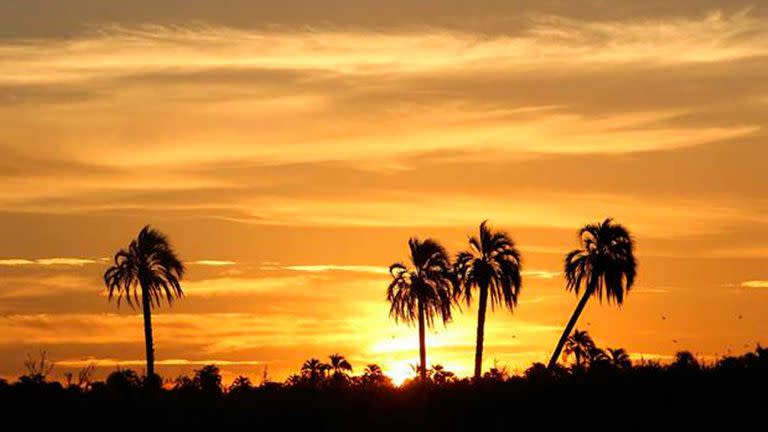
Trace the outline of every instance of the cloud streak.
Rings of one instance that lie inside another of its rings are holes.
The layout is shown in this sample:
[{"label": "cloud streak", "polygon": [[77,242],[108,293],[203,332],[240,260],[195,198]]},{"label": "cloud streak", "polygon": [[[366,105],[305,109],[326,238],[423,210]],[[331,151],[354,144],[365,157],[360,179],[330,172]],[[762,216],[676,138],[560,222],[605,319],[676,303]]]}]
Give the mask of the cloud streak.
[{"label": "cloud streak", "polygon": [[61,257],[57,258],[24,259],[18,258],[0,259],[0,266],[14,267],[25,266],[73,266],[80,267],[89,264],[99,263],[99,260],[84,258],[68,258]]},{"label": "cloud streak", "polygon": [[752,280],[748,281],[741,282],[741,286],[745,288],[768,288],[768,281],[764,280]]}]

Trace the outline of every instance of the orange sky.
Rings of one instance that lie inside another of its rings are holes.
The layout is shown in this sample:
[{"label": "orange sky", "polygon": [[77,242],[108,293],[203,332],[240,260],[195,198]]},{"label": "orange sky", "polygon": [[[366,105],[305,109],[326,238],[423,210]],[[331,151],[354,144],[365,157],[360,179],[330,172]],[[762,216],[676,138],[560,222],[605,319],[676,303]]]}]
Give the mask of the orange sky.
[{"label": "orange sky", "polygon": [[[408,236],[436,237],[456,253],[484,218],[513,235],[523,253],[526,273],[518,311],[490,314],[486,332],[486,369],[497,362],[514,370],[546,359],[577,300],[565,288],[560,272],[563,254],[575,246],[579,226],[611,215],[636,234],[640,266],[638,282],[623,309],[590,303],[580,322],[602,346],[624,346],[638,357],[663,359],[682,348],[706,357],[744,351],[767,339],[768,273],[768,198],[766,124],[768,112],[768,9],[743,1],[553,2],[403,2],[336,1],[331,5],[299,0],[253,3],[244,1],[135,1],[127,5],[39,0],[0,3],[0,346],[0,377],[21,374],[25,355],[47,349],[58,374],[95,360],[104,372],[116,366],[143,368],[141,316],[107,303],[101,279],[108,258],[148,222],[168,234],[189,268],[184,301],[155,315],[155,335],[160,373],[172,376],[215,360],[229,377],[239,372],[260,375],[266,364],[273,379],[282,379],[307,358],[342,352],[359,368],[374,360],[399,377],[418,356],[416,331],[389,321],[384,297],[388,264],[406,258]],[[463,375],[470,371],[474,342],[475,309],[464,307],[454,322],[429,334],[428,358]]]}]

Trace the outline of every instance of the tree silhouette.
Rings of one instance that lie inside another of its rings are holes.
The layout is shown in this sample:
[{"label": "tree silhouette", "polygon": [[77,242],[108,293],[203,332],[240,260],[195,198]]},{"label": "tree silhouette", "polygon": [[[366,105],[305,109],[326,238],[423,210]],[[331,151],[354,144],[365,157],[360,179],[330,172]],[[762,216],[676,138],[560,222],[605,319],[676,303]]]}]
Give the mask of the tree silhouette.
[{"label": "tree silhouette", "polygon": [[581,331],[577,329],[573,333],[566,341],[564,347],[563,358],[566,362],[569,357],[573,356],[575,360],[575,367],[578,369],[582,368],[590,357],[590,352],[596,348],[594,341],[586,331]]},{"label": "tree silhouette", "polygon": [[389,269],[393,279],[387,290],[387,299],[390,304],[390,316],[397,321],[403,321],[410,324],[418,321],[420,358],[419,372],[422,380],[426,380],[426,357],[425,328],[433,326],[435,317],[439,316],[444,324],[450,321],[452,304],[451,293],[451,268],[447,252],[440,244],[431,239],[420,240],[412,237],[409,241],[411,268],[407,267],[401,263],[392,264]]},{"label": "tree silhouette", "polygon": [[202,393],[214,396],[219,395],[223,392],[222,379],[219,368],[212,364],[203,366],[201,369],[195,371],[195,375],[193,381],[194,386],[199,389]]},{"label": "tree silhouette", "polygon": [[363,385],[374,386],[384,386],[388,387],[392,384],[390,378],[386,376],[380,366],[376,364],[370,364],[365,367],[361,381]]},{"label": "tree silhouette", "polygon": [[121,393],[127,393],[133,390],[139,389],[141,386],[141,379],[137,373],[130,369],[121,369],[119,368],[109,374],[106,380],[106,384],[107,388],[113,391]]},{"label": "tree silhouette", "polygon": [[610,364],[610,358],[606,351],[596,346],[588,351],[588,358],[590,367],[606,366]]},{"label": "tree silhouette", "polygon": [[343,356],[340,354],[336,353],[329,356],[330,364],[330,368],[333,372],[333,378],[338,381],[346,381],[348,378],[348,374],[352,372],[352,367],[349,361]]},{"label": "tree silhouette", "polygon": [[431,375],[432,379],[435,383],[440,385],[455,381],[455,374],[452,372],[445,369],[442,365],[437,364],[432,366]]},{"label": "tree silhouette", "polygon": [[631,368],[632,364],[630,357],[626,350],[622,348],[613,349],[609,347],[607,350],[610,360],[611,365],[619,369],[627,369]]},{"label": "tree silhouette", "polygon": [[604,293],[608,301],[621,306],[626,293],[632,288],[636,273],[636,261],[634,257],[634,243],[627,229],[608,218],[601,223],[587,225],[579,231],[581,247],[570,252],[566,257],[564,267],[567,290],[573,291],[578,295],[583,287],[583,294],[554,351],[549,363],[549,369],[554,367],[566,341],[590,297],[596,296],[602,301]]},{"label": "tree silhouette", "polygon": [[484,220],[479,227],[479,237],[472,236],[469,238],[470,250],[461,252],[457,256],[454,267],[455,279],[455,296],[464,298],[469,305],[472,300],[472,290],[476,288],[479,292],[479,302],[474,376],[477,381],[481,376],[486,311],[489,298],[492,309],[503,303],[512,312],[517,304],[522,282],[520,273],[521,269],[521,257],[513,241],[507,233],[502,231],[493,231]]},{"label": "tree silhouette", "polygon": [[689,351],[680,351],[675,354],[674,360],[670,366],[675,369],[682,370],[698,370],[700,367],[699,361],[696,358],[694,354]]},{"label": "tree silhouette", "polygon": [[368,364],[364,370],[364,376],[380,376],[384,375],[383,371],[379,365],[375,364]]},{"label": "tree silhouette", "polygon": [[105,272],[104,277],[110,301],[116,294],[118,306],[124,298],[131,308],[141,302],[143,312],[147,370],[147,377],[154,380],[154,350],[151,317],[152,308],[161,306],[164,297],[169,305],[177,298],[181,298],[183,293],[180,283],[184,273],[184,267],[169,243],[165,235],[148,226],[144,226],[136,239],[131,241],[127,249],[121,249],[115,254],[114,265]]},{"label": "tree silhouette", "polygon": [[303,363],[301,370],[301,377],[306,381],[312,384],[317,384],[325,379],[329,370],[331,369],[331,366],[315,358],[311,358]]},{"label": "tree silhouette", "polygon": [[250,389],[254,387],[249,377],[242,375],[238,375],[233,381],[229,389],[230,392],[236,389]]}]

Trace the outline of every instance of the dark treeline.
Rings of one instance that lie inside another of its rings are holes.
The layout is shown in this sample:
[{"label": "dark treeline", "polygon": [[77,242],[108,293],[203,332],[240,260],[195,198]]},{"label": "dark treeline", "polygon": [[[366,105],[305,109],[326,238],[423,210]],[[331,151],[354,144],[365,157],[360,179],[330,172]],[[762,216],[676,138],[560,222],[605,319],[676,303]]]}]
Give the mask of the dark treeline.
[{"label": "dark treeline", "polygon": [[15,417],[28,426],[55,424],[75,420],[82,421],[81,430],[113,424],[121,429],[129,427],[244,426],[267,430],[301,428],[316,430],[425,430],[508,429],[518,426],[578,425],[594,429],[623,428],[627,425],[665,428],[672,424],[691,427],[717,420],[727,420],[730,428],[759,419],[768,383],[768,349],[757,346],[756,351],[703,364],[689,351],[678,352],[671,362],[643,361],[633,363],[623,349],[599,349],[586,333],[577,331],[565,344],[564,354],[571,360],[570,365],[550,368],[538,362],[520,374],[511,375],[504,368],[491,368],[481,379],[459,378],[438,365],[430,367],[425,379],[415,377],[397,388],[377,365],[368,365],[358,375],[352,375],[352,365],[341,355],[331,355],[328,362],[312,359],[305,361],[299,372],[282,383],[265,380],[256,384],[246,377],[238,377],[227,388],[216,365],[204,366],[191,376],[181,376],[159,388],[157,380],[148,380],[129,369],[116,369],[103,381],[91,381],[92,368],[85,368],[78,376],[68,375],[65,383],[48,380],[51,367],[44,359],[27,363],[28,373],[12,384],[0,380],[0,407],[5,419]]}]

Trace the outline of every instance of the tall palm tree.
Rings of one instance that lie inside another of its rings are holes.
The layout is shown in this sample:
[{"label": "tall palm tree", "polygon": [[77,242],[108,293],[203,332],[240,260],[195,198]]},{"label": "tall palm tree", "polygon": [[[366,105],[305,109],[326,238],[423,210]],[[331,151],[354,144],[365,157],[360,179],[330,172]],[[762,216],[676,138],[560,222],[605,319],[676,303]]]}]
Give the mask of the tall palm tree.
[{"label": "tall palm tree", "polygon": [[566,256],[564,270],[567,291],[574,291],[578,296],[583,287],[583,294],[554,351],[549,363],[550,370],[554,367],[565,343],[590,297],[596,296],[602,301],[604,293],[609,303],[614,301],[618,306],[622,305],[626,294],[632,287],[636,274],[636,261],[634,255],[634,241],[626,228],[609,218],[601,223],[587,225],[579,231],[580,248],[572,251]]},{"label": "tall palm tree", "polygon": [[114,264],[103,274],[110,302],[116,295],[118,307],[124,298],[132,309],[141,302],[144,325],[147,371],[147,377],[151,379],[155,376],[154,371],[154,349],[151,318],[152,309],[160,306],[164,298],[170,306],[175,299],[181,298],[183,294],[180,282],[184,274],[185,269],[165,235],[147,225],[140,232],[137,238],[131,241],[127,249],[121,249],[114,255]]},{"label": "tall palm tree", "polygon": [[503,304],[512,312],[517,303],[522,283],[521,276],[521,256],[510,236],[504,231],[493,231],[484,220],[479,227],[479,237],[472,236],[469,238],[470,250],[461,252],[457,256],[454,267],[455,281],[455,296],[464,298],[469,305],[472,300],[472,291],[476,288],[479,292],[479,301],[474,376],[476,380],[481,377],[486,311],[489,298],[492,309]]},{"label": "tall palm tree", "polygon": [[433,327],[435,316],[440,317],[445,325],[451,318],[452,299],[451,294],[451,266],[447,252],[439,243],[431,239],[420,240],[416,238],[411,238],[408,243],[410,251],[411,268],[399,263],[392,264],[389,270],[393,278],[387,290],[387,299],[390,304],[390,316],[397,321],[403,321],[410,324],[418,321],[420,362],[419,371],[422,380],[426,380],[427,365],[426,360],[425,327]]},{"label": "tall palm tree", "polygon": [[623,348],[611,349],[613,348],[608,348],[607,350],[610,360],[611,365],[619,369],[627,369],[631,368],[632,364],[630,357],[626,350]]},{"label": "tall palm tree", "polygon": [[330,366],[333,371],[333,376],[338,379],[343,379],[347,378],[348,374],[352,372],[352,367],[349,361],[341,354],[336,353],[329,356],[330,362]]},{"label": "tall palm tree", "polygon": [[594,342],[587,332],[576,329],[571,336],[569,336],[564,345],[563,357],[565,361],[572,355],[575,359],[575,364],[576,368],[581,368],[588,359],[590,354],[596,347]]}]

